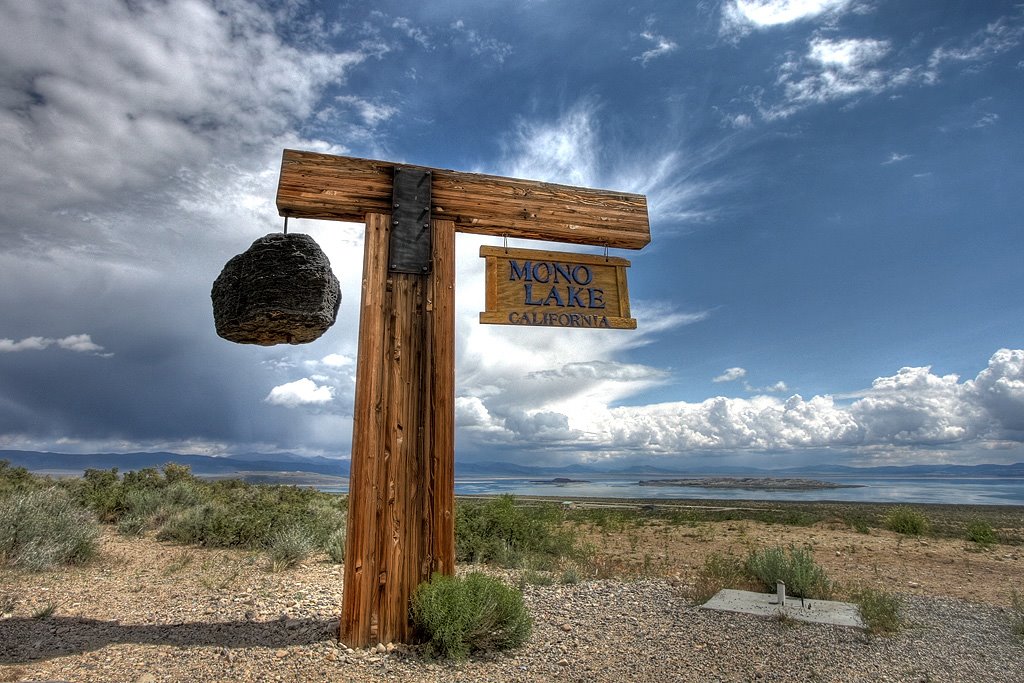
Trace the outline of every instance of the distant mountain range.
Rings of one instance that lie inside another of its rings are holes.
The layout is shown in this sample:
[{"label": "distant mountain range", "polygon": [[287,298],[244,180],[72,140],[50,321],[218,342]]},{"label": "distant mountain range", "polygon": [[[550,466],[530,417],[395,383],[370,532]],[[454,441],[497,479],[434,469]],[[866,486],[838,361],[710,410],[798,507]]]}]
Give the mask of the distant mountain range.
[{"label": "distant mountain range", "polygon": [[122,472],[142,469],[149,467],[159,468],[169,462],[190,466],[193,473],[199,476],[230,476],[239,472],[303,472],[346,477],[349,475],[349,460],[301,456],[289,453],[232,455],[220,457],[199,455],[187,455],[164,452],[73,454],[8,450],[0,450],[0,460],[8,460],[12,465],[21,466],[36,472],[63,473],[80,473],[89,468],[100,469],[118,468]]},{"label": "distant mountain range", "polygon": [[[646,465],[616,469],[583,464],[560,467],[541,467],[502,462],[485,463],[456,461],[456,476],[546,478],[569,475],[599,475],[635,478],[721,475],[728,476],[792,477],[912,477],[978,478],[995,477],[1024,478],[1024,463],[1005,465],[990,464],[970,465],[923,465],[860,467],[827,464],[771,469],[748,467],[662,468]],[[290,453],[250,454],[223,456],[186,455],[164,452],[73,454],[10,450],[0,450],[0,459],[36,472],[69,474],[82,473],[86,468],[107,469],[117,467],[121,472],[152,467],[158,468],[170,461],[189,466],[197,476],[229,476],[241,472],[301,472],[344,477],[349,476],[350,460],[302,456]]]}]

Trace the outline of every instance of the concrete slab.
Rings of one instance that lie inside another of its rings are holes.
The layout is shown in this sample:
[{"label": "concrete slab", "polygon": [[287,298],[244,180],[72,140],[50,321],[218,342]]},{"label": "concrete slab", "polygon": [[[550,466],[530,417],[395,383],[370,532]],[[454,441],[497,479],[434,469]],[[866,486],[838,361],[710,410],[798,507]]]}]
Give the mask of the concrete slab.
[{"label": "concrete slab", "polygon": [[857,606],[851,603],[821,600],[805,600],[802,607],[800,599],[787,596],[785,606],[780,608],[776,594],[766,594],[728,589],[723,589],[703,605],[702,609],[752,614],[769,617],[778,617],[780,613],[789,618],[807,622],[865,628]]}]

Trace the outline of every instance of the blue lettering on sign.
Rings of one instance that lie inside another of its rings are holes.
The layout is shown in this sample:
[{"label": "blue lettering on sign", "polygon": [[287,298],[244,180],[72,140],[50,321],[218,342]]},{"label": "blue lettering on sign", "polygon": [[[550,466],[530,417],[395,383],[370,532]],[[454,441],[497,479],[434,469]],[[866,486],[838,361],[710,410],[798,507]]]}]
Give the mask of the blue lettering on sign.
[{"label": "blue lettering on sign", "polygon": [[[600,288],[585,287],[593,282],[593,272],[585,265],[542,261],[538,262],[509,259],[509,281],[523,281],[523,305],[535,306],[575,307],[593,309],[602,309],[606,307],[604,299],[604,290]],[[534,295],[533,282],[552,285],[546,294]],[[571,326],[568,322],[564,326]]]},{"label": "blue lettering on sign", "polygon": [[572,313],[561,313],[529,311],[523,312],[513,311],[508,314],[507,320],[510,324],[536,326],[578,327],[591,328],[611,328],[607,316],[598,314]]}]

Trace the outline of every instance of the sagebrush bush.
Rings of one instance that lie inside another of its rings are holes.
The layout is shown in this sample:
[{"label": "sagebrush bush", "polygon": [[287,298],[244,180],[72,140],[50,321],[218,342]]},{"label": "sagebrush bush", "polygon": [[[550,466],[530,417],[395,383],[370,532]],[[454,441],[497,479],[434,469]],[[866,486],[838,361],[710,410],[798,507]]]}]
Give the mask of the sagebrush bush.
[{"label": "sagebrush bush", "polygon": [[750,577],[742,561],[735,556],[712,553],[705,558],[704,564],[697,576],[693,590],[693,598],[696,603],[703,604],[724,588],[733,588],[740,589],[752,587]]},{"label": "sagebrush bush", "polygon": [[0,563],[33,571],[40,571],[61,565],[82,563],[94,557],[98,547],[99,527],[93,514],[75,503],[63,490],[54,487],[9,495],[0,500]]},{"label": "sagebrush bush", "polygon": [[898,506],[891,509],[884,519],[886,528],[897,533],[908,535],[922,535],[927,533],[930,528],[929,520],[922,512],[907,506]]},{"label": "sagebrush bush", "polygon": [[898,598],[893,594],[873,588],[863,588],[853,593],[853,600],[857,605],[862,618],[870,631],[874,633],[893,633],[901,626],[901,606]]},{"label": "sagebrush bush", "polygon": [[140,515],[129,515],[121,518],[117,524],[117,530],[119,534],[131,537],[137,537],[143,535],[146,528],[146,518]]},{"label": "sagebrush bush", "polygon": [[346,526],[343,524],[332,533],[328,538],[325,547],[326,552],[332,561],[340,564],[344,562],[346,550],[347,538],[347,533]]},{"label": "sagebrush bush", "polygon": [[424,641],[427,656],[462,660],[474,652],[509,649],[523,644],[529,637],[532,627],[532,621],[523,603],[521,593],[493,578],[474,571],[464,578],[435,574],[430,581],[419,585],[412,599],[412,615],[414,628]]},{"label": "sagebrush bush", "polygon": [[1016,589],[1013,589],[1011,597],[1011,606],[1010,613],[1011,631],[1019,638],[1024,640],[1024,599]]},{"label": "sagebrush bush", "polygon": [[997,544],[999,541],[998,535],[993,528],[988,522],[981,520],[976,520],[969,523],[967,527],[967,539],[982,547],[988,547]]},{"label": "sagebrush bush", "polygon": [[500,566],[518,568],[528,564],[537,569],[555,569],[562,559],[581,557],[582,552],[572,531],[560,528],[561,512],[555,505],[533,506],[519,506],[512,496],[504,495],[484,503],[459,501],[456,510],[456,556],[459,561],[495,563]]},{"label": "sagebrush bush", "polygon": [[307,558],[314,549],[315,542],[310,533],[304,528],[300,526],[290,526],[279,530],[272,535],[267,553],[272,571],[281,571],[292,567]]},{"label": "sagebrush bush", "polygon": [[750,552],[744,567],[767,591],[775,591],[779,579],[785,583],[787,593],[798,597],[826,599],[831,595],[832,587],[823,568],[815,562],[812,554],[805,549],[791,546],[788,550],[778,546]]}]

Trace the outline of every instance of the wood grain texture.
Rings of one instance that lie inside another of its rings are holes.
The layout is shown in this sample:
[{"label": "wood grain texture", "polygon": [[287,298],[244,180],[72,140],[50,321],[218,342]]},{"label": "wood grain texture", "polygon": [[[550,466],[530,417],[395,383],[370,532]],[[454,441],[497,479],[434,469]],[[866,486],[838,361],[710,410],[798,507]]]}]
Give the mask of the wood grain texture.
[{"label": "wood grain texture", "polygon": [[[456,231],[580,244],[605,245],[614,248],[640,249],[651,241],[646,197],[640,195],[439,169],[426,169],[433,174],[432,214],[435,219],[452,221]],[[387,213],[391,211],[393,170],[396,163],[291,150],[284,150],[277,196],[278,212],[283,216],[363,222],[368,213]]]},{"label": "wood grain texture", "polygon": [[366,225],[359,333],[359,352],[357,362],[345,568],[343,582],[343,603],[340,631],[341,639],[352,647],[363,646],[371,641],[371,606],[374,584],[378,576],[375,527],[381,492],[378,462],[382,452],[384,387],[385,319],[383,313],[385,305],[387,270],[386,260],[390,221],[387,215],[369,215]]},{"label": "wood grain texture", "polygon": [[454,225],[449,221],[433,221],[435,262],[431,275],[387,273],[387,247],[391,220],[388,214],[368,214],[354,420],[346,564],[340,633],[342,641],[354,648],[384,642],[410,642],[413,634],[408,619],[409,603],[415,588],[435,571],[454,572]]},{"label": "wood grain texture", "polygon": [[428,304],[428,358],[433,367],[427,375],[431,382],[429,389],[429,431],[426,447],[430,470],[427,505],[429,530],[426,536],[432,541],[428,552],[428,565],[423,567],[420,576],[421,580],[427,580],[433,572],[451,575],[455,570],[454,432],[455,428],[455,228],[454,222],[435,220],[432,224],[433,236],[433,267],[430,279],[431,300]]}]

